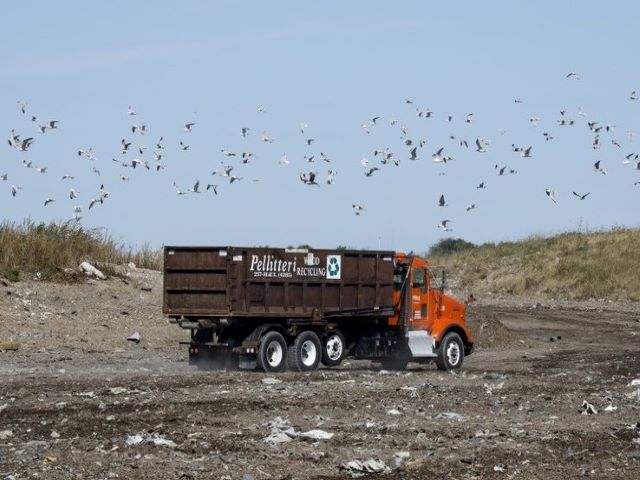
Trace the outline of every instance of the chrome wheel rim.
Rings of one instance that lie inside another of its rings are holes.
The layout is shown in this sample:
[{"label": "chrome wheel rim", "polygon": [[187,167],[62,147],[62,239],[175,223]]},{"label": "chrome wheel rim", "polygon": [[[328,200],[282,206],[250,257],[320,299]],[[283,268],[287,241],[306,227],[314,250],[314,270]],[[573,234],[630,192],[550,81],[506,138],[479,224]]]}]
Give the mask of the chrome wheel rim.
[{"label": "chrome wheel rim", "polygon": [[316,346],[314,342],[310,340],[307,340],[302,343],[301,348],[301,359],[304,366],[309,367],[314,365],[316,361],[317,357],[317,350]]},{"label": "chrome wheel rim", "polygon": [[330,360],[335,361],[341,358],[343,350],[343,346],[341,338],[337,335],[332,335],[327,339],[326,344],[326,348],[327,356]]},{"label": "chrome wheel rim", "polygon": [[281,344],[277,341],[273,340],[267,346],[266,351],[266,355],[267,363],[272,367],[276,367],[280,365],[282,361],[283,357],[283,349]]},{"label": "chrome wheel rim", "polygon": [[447,345],[446,351],[446,355],[448,363],[452,366],[456,366],[460,359],[460,348],[457,342],[453,341]]}]

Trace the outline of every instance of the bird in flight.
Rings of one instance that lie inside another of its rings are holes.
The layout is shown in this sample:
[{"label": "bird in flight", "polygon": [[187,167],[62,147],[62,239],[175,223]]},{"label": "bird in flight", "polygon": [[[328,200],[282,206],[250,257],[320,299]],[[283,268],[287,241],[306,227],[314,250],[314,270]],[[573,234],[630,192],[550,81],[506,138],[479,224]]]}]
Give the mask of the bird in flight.
[{"label": "bird in flight", "polygon": [[476,204],[471,204],[466,207],[466,211],[468,212],[476,208]]},{"label": "bird in flight", "polygon": [[587,193],[582,195],[574,191],[573,190],[573,195],[577,197],[581,200],[583,200],[588,196],[590,195],[590,192]]},{"label": "bird in flight", "polygon": [[451,231],[453,230],[449,227],[449,223],[451,223],[451,220],[447,219],[446,220],[442,220],[437,226],[439,228],[443,230],[444,231]]},{"label": "bird in flight", "polygon": [[438,204],[439,207],[444,207],[449,205],[446,203],[444,195],[442,194],[439,199]]},{"label": "bird in flight", "polygon": [[355,214],[359,216],[363,211],[364,213],[365,208],[364,206],[356,204],[352,204],[352,208]]},{"label": "bird in flight", "polygon": [[521,155],[524,158],[531,158],[531,152],[532,146],[527,147],[529,148],[524,149]]},{"label": "bird in flight", "polygon": [[557,204],[558,203],[557,200],[556,196],[557,196],[556,192],[548,188],[546,188],[545,191],[546,195],[555,203]]},{"label": "bird in flight", "polygon": [[192,131],[192,127],[196,125],[196,123],[186,123],[184,127],[184,132],[191,133]]}]

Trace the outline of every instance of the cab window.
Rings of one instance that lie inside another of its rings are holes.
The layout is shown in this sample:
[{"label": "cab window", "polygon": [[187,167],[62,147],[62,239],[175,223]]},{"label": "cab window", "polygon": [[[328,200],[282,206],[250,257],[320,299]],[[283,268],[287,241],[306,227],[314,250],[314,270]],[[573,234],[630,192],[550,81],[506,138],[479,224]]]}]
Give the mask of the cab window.
[{"label": "cab window", "polygon": [[408,267],[406,263],[400,263],[395,266],[394,272],[394,277],[393,281],[395,290],[399,290],[401,289],[407,274]]},{"label": "cab window", "polygon": [[413,288],[419,288],[422,293],[426,293],[426,274],[425,270],[421,268],[416,268],[413,273]]}]

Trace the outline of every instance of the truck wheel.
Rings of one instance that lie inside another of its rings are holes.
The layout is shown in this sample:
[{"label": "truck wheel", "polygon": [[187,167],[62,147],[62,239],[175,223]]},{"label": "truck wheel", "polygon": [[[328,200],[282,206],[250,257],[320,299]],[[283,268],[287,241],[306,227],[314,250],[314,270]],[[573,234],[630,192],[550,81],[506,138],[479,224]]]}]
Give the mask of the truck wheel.
[{"label": "truck wheel", "polygon": [[308,330],[302,332],[295,338],[294,343],[289,349],[288,356],[288,364],[290,370],[303,372],[316,370],[321,359],[322,353],[322,348],[321,343],[317,335],[312,331]]},{"label": "truck wheel", "polygon": [[257,365],[266,372],[280,372],[284,370],[287,364],[287,345],[283,335],[276,331],[269,331],[262,338],[257,358]]},{"label": "truck wheel", "polygon": [[346,355],[347,348],[344,336],[339,330],[335,330],[324,338],[322,348],[322,363],[328,367],[338,366]]},{"label": "truck wheel", "polygon": [[459,335],[454,332],[450,332],[445,335],[438,348],[436,362],[438,369],[447,371],[450,370],[459,369],[462,365],[464,358],[464,348],[463,343]]}]

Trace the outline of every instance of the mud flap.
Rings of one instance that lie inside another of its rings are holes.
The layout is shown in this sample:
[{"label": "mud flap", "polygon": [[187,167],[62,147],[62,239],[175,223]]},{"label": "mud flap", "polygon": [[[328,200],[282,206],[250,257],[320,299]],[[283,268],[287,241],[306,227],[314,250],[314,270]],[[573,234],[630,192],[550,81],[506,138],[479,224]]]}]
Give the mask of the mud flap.
[{"label": "mud flap", "polygon": [[435,339],[424,330],[411,330],[407,332],[407,339],[411,355],[416,358],[435,358],[437,355],[435,345]]}]

